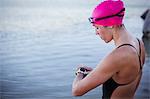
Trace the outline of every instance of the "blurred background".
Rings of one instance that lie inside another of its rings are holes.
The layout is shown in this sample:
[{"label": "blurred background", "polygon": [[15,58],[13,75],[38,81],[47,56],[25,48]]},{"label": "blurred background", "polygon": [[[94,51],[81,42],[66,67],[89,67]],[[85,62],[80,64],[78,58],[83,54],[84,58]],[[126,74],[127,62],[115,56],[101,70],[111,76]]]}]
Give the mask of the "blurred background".
[{"label": "blurred background", "polygon": [[[1,99],[100,99],[102,95],[101,86],[89,92],[85,95],[81,97],[73,97],[71,93],[71,89],[73,80],[75,76],[74,73],[76,69],[78,64],[84,64],[93,68],[99,63],[101,59],[113,49],[115,48],[112,42],[106,45],[99,37],[95,35],[95,32],[88,20],[94,7],[102,1],[100,0],[0,0],[0,65],[0,95]],[[150,0],[124,0],[126,8],[126,13],[124,23],[128,31],[135,36],[142,39],[142,35],[143,21],[140,17],[150,6]],[[144,39],[145,44],[147,53],[145,65],[143,71],[143,75],[142,80],[138,89],[135,96],[136,99],[150,99],[150,49],[150,39]]]}]

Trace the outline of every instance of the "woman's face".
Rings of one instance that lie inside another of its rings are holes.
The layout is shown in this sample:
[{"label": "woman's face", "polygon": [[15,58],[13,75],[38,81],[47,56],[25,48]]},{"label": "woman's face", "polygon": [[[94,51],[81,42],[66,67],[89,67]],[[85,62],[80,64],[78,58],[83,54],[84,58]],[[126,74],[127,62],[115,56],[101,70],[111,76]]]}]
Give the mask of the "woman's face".
[{"label": "woman's face", "polygon": [[110,42],[113,38],[112,32],[112,28],[110,27],[105,27],[100,25],[96,25],[95,23],[94,28],[95,26],[96,35],[99,35],[101,39],[105,41],[106,43]]}]

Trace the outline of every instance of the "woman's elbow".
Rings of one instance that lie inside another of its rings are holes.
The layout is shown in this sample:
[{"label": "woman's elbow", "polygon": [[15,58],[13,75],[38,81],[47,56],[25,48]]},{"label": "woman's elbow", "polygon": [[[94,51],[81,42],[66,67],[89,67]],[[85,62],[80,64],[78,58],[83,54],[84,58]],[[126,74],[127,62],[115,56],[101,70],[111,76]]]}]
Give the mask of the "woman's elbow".
[{"label": "woman's elbow", "polygon": [[80,89],[74,89],[76,88],[72,89],[72,95],[75,96],[82,96],[84,94],[82,93],[81,93]]}]

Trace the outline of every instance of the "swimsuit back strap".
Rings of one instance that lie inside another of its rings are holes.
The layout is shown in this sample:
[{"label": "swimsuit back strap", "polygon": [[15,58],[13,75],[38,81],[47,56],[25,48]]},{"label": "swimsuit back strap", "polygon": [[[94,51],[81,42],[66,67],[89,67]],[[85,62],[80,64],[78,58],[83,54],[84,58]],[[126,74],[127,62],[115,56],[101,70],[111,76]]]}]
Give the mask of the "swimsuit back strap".
[{"label": "swimsuit back strap", "polygon": [[141,58],[141,44],[139,39],[137,38],[139,45],[139,59],[140,65],[140,69],[142,69]]}]

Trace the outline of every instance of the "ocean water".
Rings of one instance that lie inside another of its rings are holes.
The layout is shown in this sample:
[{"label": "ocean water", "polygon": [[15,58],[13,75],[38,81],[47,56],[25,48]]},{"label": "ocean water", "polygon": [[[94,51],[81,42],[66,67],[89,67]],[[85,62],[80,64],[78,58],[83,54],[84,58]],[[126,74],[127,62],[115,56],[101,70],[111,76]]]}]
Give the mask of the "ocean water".
[{"label": "ocean water", "polygon": [[[73,80],[75,76],[74,73],[76,68],[78,64],[85,64],[94,68],[106,54],[108,54],[114,47],[113,42],[106,44],[97,36],[96,37],[95,32],[91,25],[88,21],[88,17],[90,17],[93,7],[101,1],[82,0],[84,1],[75,0],[77,1],[69,0],[44,0],[46,1],[38,0],[13,0],[15,1],[7,0],[0,0],[0,13],[1,11],[0,20],[0,76],[0,95],[2,99],[92,99],[100,99],[102,94],[101,90],[101,86],[89,92],[85,95],[81,97],[73,97],[71,93],[71,88]],[[128,31],[132,33],[135,36],[141,38],[142,36],[142,31],[143,21],[140,16],[150,5],[149,0],[143,0],[142,2],[139,0],[134,0],[131,2],[125,0],[126,6],[126,14],[124,22]],[[150,84],[149,73],[150,75],[149,41],[148,39],[144,39],[147,51],[147,55],[142,81],[139,87],[135,97],[141,99],[150,99]]]}]

